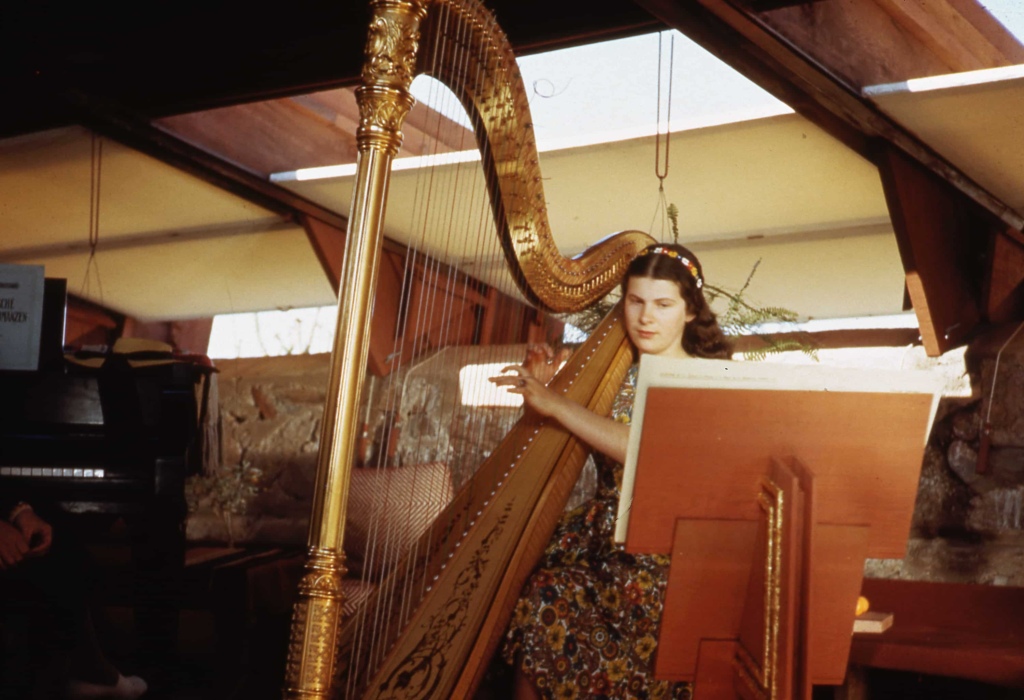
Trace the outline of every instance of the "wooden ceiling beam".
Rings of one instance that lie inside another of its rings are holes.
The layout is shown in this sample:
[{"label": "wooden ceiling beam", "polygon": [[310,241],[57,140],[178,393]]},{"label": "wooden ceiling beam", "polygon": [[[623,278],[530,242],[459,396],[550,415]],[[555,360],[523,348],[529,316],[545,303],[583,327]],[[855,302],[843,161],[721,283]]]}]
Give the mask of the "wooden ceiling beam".
[{"label": "wooden ceiling beam", "polygon": [[1008,65],[1024,61],[1024,49],[1012,34],[977,5],[975,0],[862,0],[858,2],[824,2],[809,6],[785,8],[759,14],[758,18],[779,35],[855,89],[935,75]]},{"label": "wooden ceiling beam", "polygon": [[915,136],[882,112],[872,103],[780,35],[752,13],[727,0],[699,0],[695,2],[677,2],[673,0],[635,0],[638,4],[670,26],[678,29],[848,146],[873,162],[878,155],[871,143],[880,140],[902,151],[965,197],[975,202],[1010,227],[1019,230],[1024,229],[1024,217],[978,184]]},{"label": "wooden ceiling beam", "polygon": [[926,0],[922,2],[907,2],[903,0],[873,0],[901,26],[948,65],[950,71],[956,72],[1010,65],[1011,60],[972,24],[947,0]]}]

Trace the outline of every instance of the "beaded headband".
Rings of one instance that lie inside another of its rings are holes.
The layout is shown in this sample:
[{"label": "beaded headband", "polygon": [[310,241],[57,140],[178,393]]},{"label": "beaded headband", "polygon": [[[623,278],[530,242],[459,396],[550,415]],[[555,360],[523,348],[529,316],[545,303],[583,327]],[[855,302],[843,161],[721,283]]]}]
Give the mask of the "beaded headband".
[{"label": "beaded headband", "polygon": [[646,248],[641,254],[641,256],[655,255],[656,254],[668,256],[677,260],[688,270],[695,280],[697,288],[701,289],[703,285],[703,280],[697,265],[692,261],[675,250],[664,246],[656,245]]}]

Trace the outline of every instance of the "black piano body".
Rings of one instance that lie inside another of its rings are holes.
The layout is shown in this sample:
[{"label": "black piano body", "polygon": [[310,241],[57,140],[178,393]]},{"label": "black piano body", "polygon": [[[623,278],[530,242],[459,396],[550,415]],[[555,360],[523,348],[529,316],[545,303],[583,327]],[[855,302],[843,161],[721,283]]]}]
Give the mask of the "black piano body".
[{"label": "black piano body", "polygon": [[142,514],[155,507],[180,519],[185,515],[184,485],[186,477],[201,470],[198,390],[203,380],[203,371],[190,363],[171,363],[132,367],[125,358],[113,356],[97,369],[79,367],[70,363],[55,370],[0,373],[0,489],[23,500],[45,502],[71,513]]},{"label": "black piano body", "polygon": [[82,367],[70,362],[51,363],[36,372],[0,372],[0,489],[5,495],[37,505],[59,515],[66,527],[70,522],[87,542],[112,530],[123,533],[113,539],[127,545],[129,569],[116,568],[105,581],[109,602],[133,605],[139,657],[159,658],[177,643],[178,601],[183,584],[185,551],[185,478],[201,469],[201,395],[208,369],[192,363],[171,361],[149,365],[110,353],[97,368]]}]

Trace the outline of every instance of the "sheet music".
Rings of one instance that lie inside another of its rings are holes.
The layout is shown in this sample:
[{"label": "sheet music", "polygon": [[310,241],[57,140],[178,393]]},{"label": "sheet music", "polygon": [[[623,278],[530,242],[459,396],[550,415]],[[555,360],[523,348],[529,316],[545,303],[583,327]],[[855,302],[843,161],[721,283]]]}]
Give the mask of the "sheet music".
[{"label": "sheet music", "polygon": [[0,264],[0,370],[14,370],[33,371],[38,368],[42,323],[44,280],[44,267],[40,265],[22,265]]},{"label": "sheet music", "polygon": [[614,540],[619,544],[626,541],[647,393],[649,387],[705,388],[711,390],[782,390],[805,391],[930,394],[932,398],[928,426],[924,438],[926,442],[937,410],[943,384],[941,377],[925,370],[893,370],[841,368],[818,365],[786,365],[767,362],[743,362],[696,358],[674,359],[646,355],[641,357],[634,403]]}]

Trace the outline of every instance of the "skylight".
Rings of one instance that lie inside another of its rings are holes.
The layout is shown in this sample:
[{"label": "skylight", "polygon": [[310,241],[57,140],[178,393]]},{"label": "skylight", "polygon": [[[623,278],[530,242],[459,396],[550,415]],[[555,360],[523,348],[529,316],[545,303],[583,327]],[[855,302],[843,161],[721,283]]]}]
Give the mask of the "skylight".
[{"label": "skylight", "polygon": [[983,7],[1023,44],[1024,42],[1024,5],[1018,0],[980,0],[979,4]]},{"label": "skylight", "polygon": [[[677,31],[666,31],[655,33],[524,56],[517,59],[529,97],[538,150],[543,152],[651,136],[660,130],[677,132],[791,113],[792,109]],[[464,115],[447,90],[439,88],[433,80],[422,75],[413,83],[412,92],[421,101],[455,121],[464,121]],[[354,173],[354,163],[272,174],[271,179],[276,182],[350,176]],[[397,158],[395,169],[422,167],[421,159]],[[661,107],[659,120],[659,66],[661,73]]]}]

